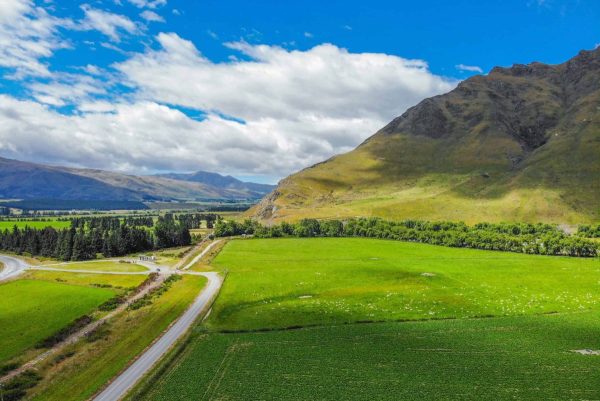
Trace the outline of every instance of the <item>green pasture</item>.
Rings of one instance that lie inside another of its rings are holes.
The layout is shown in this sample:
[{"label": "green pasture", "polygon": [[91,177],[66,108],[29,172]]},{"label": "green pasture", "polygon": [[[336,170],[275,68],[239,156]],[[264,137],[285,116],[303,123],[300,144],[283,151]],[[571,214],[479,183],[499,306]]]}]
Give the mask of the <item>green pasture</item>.
[{"label": "green pasture", "polygon": [[260,239],[230,241],[212,263],[213,267],[229,273],[207,326],[214,330],[237,330],[331,324],[361,321],[407,320],[522,315],[558,312],[587,311],[600,305],[600,260],[530,255],[443,247],[405,242],[352,238],[317,238],[313,239]]},{"label": "green pasture", "polygon": [[46,227],[52,227],[58,229],[69,228],[71,224],[70,221],[60,221],[51,219],[50,221],[33,221],[29,220],[21,221],[12,220],[4,221],[0,221],[0,230],[4,230],[8,229],[11,230],[15,226],[20,229],[27,227],[35,229],[42,229]]},{"label": "green pasture", "polygon": [[35,270],[29,270],[24,274],[23,278],[75,285],[83,286],[102,287],[113,288],[119,290],[130,289],[138,286],[148,277],[144,275],[121,275],[101,274],[89,273],[67,272],[62,272]]},{"label": "green pasture", "polygon": [[53,334],[77,318],[90,312],[105,301],[115,295],[115,290],[108,288],[98,288],[69,285],[63,283],[34,280],[22,279],[0,285],[0,350],[0,363],[17,356],[41,340]]},{"label": "green pasture", "polygon": [[600,400],[600,260],[551,257],[452,248],[370,239],[316,239],[295,239],[235,240],[229,242],[211,264],[228,275],[208,321],[197,326],[187,343],[162,365],[159,372],[128,399],[152,401],[203,400],[276,400],[280,401],[313,400],[327,401],[402,400]]}]

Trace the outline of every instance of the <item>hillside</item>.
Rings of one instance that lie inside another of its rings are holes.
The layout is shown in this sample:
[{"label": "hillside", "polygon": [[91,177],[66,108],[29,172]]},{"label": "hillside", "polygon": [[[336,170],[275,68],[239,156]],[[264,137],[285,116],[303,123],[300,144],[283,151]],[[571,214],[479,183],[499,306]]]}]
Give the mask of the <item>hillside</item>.
[{"label": "hillside", "polygon": [[156,176],[136,176],[100,170],[80,169],[45,165],[0,158],[0,198],[11,199],[42,199],[136,201],[170,200],[223,199],[257,199],[267,193],[272,187],[260,190],[246,188],[241,185],[237,188],[232,188],[204,183]]},{"label": "hillside", "polygon": [[536,221],[572,224],[600,220],[600,49],[581,52],[572,59],[560,65],[548,65],[537,62],[505,68],[496,67],[488,75],[470,77],[449,93],[424,100],[404,113],[352,151],[308,168],[281,181],[276,189],[250,212],[263,220],[297,219],[303,217],[379,216],[397,219],[409,218],[478,221]]}]

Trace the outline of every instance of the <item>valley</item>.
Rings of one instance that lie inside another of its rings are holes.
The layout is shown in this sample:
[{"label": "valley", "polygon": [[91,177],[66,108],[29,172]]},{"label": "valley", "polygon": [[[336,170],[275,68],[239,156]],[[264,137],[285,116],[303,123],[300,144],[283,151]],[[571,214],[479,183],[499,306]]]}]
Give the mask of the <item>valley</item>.
[{"label": "valley", "polygon": [[[422,24],[417,16],[435,14],[448,4],[362,4],[353,17],[336,18],[347,8],[324,3],[296,21],[310,4],[268,4],[274,18],[248,18],[265,4],[230,4],[214,27],[208,22],[219,2],[202,3],[202,12],[183,23],[193,2],[130,0],[78,5],[69,18],[66,3],[13,0],[0,5],[0,74],[5,74],[0,95],[0,401],[397,401],[600,400],[600,45],[572,53],[573,9],[591,7],[584,1],[560,8],[561,21],[549,20],[540,27],[561,27],[566,45],[548,33],[523,49],[531,32],[530,21],[556,9],[556,2],[527,2],[529,20],[511,26],[518,3],[494,10],[479,10],[463,21],[455,15],[469,10],[457,2],[434,23]],[[49,58],[58,51],[65,53],[92,54],[95,63],[55,69]],[[280,21],[279,7],[295,17],[288,26],[262,32],[264,20]],[[546,47],[562,48],[541,61],[508,66],[507,61],[546,52]],[[384,27],[388,53],[369,47],[368,35]],[[489,37],[507,38],[514,31],[520,35],[504,52],[494,52]],[[471,63],[464,48],[473,48],[472,61],[498,56],[498,66]],[[459,21],[469,34],[455,39],[447,28]],[[323,40],[335,31],[349,44],[347,48]],[[306,23],[322,18],[318,25],[332,32],[314,34]],[[63,36],[65,30],[87,36],[83,45]],[[202,51],[184,33],[210,40]],[[489,28],[495,15],[502,16],[502,29]],[[239,31],[220,32],[239,17]],[[420,43],[407,49],[406,31]],[[435,47],[447,35],[452,46]],[[442,28],[443,32],[427,38],[427,30]],[[467,2],[471,9],[490,4]]]}]

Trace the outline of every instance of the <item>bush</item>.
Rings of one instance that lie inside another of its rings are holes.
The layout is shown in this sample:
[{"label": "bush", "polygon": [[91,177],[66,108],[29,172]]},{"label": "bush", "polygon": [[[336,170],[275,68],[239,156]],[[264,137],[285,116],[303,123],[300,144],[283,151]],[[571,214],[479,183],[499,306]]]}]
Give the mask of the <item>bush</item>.
[{"label": "bush", "polygon": [[75,320],[67,326],[57,332],[53,335],[41,341],[36,344],[36,348],[49,348],[63,341],[73,334],[77,332],[84,327],[91,323],[94,320],[88,315],[83,315]]}]

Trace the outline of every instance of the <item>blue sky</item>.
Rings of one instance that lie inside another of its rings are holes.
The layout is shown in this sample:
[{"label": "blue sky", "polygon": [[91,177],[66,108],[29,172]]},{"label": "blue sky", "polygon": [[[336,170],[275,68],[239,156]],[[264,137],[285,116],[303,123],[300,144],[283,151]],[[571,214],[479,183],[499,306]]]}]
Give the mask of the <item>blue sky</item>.
[{"label": "blue sky", "polygon": [[111,0],[82,2],[50,0],[8,0],[0,4],[0,128],[0,156],[33,161],[143,173],[205,169],[271,183],[292,172],[337,153],[350,150],[392,118],[423,98],[451,90],[459,81],[477,73],[487,73],[493,66],[536,61],[559,64],[583,49],[592,49],[600,43],[600,2],[591,0],[453,1],[305,1],[301,2],[255,1]]}]

